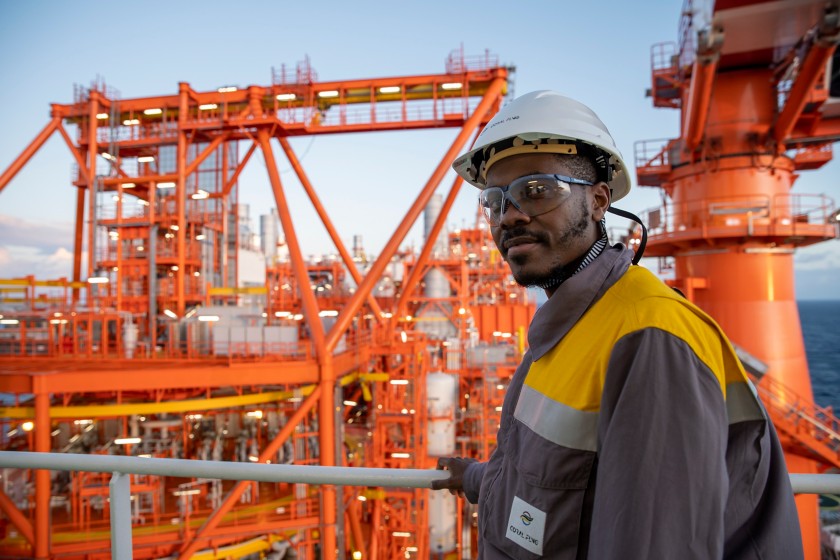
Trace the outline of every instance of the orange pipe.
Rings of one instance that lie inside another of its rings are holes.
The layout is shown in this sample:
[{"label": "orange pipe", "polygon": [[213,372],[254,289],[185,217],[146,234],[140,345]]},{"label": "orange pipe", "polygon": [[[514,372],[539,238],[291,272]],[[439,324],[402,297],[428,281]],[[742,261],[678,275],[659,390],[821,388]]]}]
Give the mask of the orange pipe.
[{"label": "orange pipe", "polygon": [[811,47],[801,67],[783,108],[774,127],[773,136],[777,143],[782,143],[789,137],[807,102],[810,93],[817,81],[822,75],[835,49],[835,44],[818,40]]},{"label": "orange pipe", "polygon": [[[47,559],[50,554],[50,474],[48,470],[35,470],[35,559]],[[35,451],[49,453],[51,449],[50,398],[48,393],[35,393]]]},{"label": "orange pipe", "polygon": [[450,165],[469,137],[494,105],[498,103],[502,91],[506,83],[505,78],[495,78],[488,88],[484,96],[473,113],[467,120],[442,160],[375,262],[355,294],[340,313],[334,326],[327,339],[327,351],[334,349],[342,333],[348,326],[352,318],[370,293],[402,241],[424,208],[436,188],[448,170]]},{"label": "orange pipe", "polygon": [[59,115],[54,115],[52,119],[24,150],[0,176],[0,193],[10,181],[41,147],[57,128],[63,118]]},{"label": "orange pipe", "polygon": [[[295,172],[300,180],[303,187],[310,199],[314,208],[321,219],[327,231],[341,256],[344,263],[357,285],[361,283],[361,277],[351,255],[347,251],[338,233],[332,223],[302,167],[287,139],[282,137],[278,140]],[[368,302],[375,316],[381,320],[381,309],[373,296],[369,295]]]},{"label": "orange pipe", "polygon": [[688,96],[687,106],[684,112],[683,133],[685,151],[692,152],[698,147],[705,131],[706,124],[718,60],[716,55],[713,60],[706,60],[699,55],[693,65],[691,84]]},{"label": "orange pipe", "polygon": [[350,527],[353,540],[353,550],[360,551],[364,550],[364,539],[360,521],[361,514],[358,500],[352,499],[347,511],[347,517]]},{"label": "orange pipe", "polygon": [[[321,378],[320,382],[321,396],[319,403],[319,437],[320,465],[325,466],[336,466],[336,442],[337,428],[336,424],[335,373],[333,365],[333,355],[329,352],[325,352],[321,357]],[[337,516],[337,494],[334,486],[330,485],[321,486],[321,513],[322,525],[321,530],[322,556],[323,560],[336,560],[337,534],[336,528]],[[312,292],[304,288],[303,291]]]},{"label": "orange pipe", "polygon": [[176,282],[177,313],[179,317],[183,317],[186,310],[185,292],[186,238],[187,231],[186,216],[186,164],[188,143],[184,127],[188,114],[190,86],[182,81],[179,85],[179,125],[177,147],[177,155],[176,208],[177,215],[176,222],[179,227],[177,233],[177,257],[178,269],[175,276]]},{"label": "orange pipe", "polygon": [[373,509],[371,519],[371,532],[368,557],[371,560],[376,560],[378,557],[379,543],[380,527],[381,519],[382,499],[376,498],[373,502]]},{"label": "orange pipe", "polygon": [[[186,560],[192,556],[201,544],[200,540],[213,531],[222,519],[228,513],[251,483],[250,481],[240,481],[235,484],[219,507],[205,522],[195,534],[191,541],[184,543],[179,553],[179,560]],[[258,459],[258,463],[265,463],[275,454],[313,407],[321,395],[321,387],[316,387],[310,395],[306,398],[273,440],[261,452]]]},{"label": "orange pipe", "polygon": [[313,340],[317,357],[321,360],[326,353],[324,331],[319,316],[319,307],[313,292],[310,288],[310,281],[295,230],[282,187],[273,152],[271,147],[267,130],[261,128],[258,132],[258,141],[262,149],[275,199],[279,218],[285,235],[293,268],[298,284],[306,318]]},{"label": "orange pipe", "polygon": [[454,182],[435,222],[429,236],[414,267],[402,287],[402,292],[396,306],[397,317],[401,317],[405,315],[405,311],[409,297],[419,281],[422,269],[425,266],[434,247],[435,241],[440,233],[458,194],[463,180],[459,175]]}]

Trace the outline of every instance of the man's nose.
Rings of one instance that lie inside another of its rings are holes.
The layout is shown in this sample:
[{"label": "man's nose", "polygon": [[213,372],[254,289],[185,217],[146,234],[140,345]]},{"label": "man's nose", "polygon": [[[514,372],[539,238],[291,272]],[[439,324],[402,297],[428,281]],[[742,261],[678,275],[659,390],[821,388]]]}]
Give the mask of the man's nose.
[{"label": "man's nose", "polygon": [[501,214],[499,220],[500,227],[508,227],[522,223],[526,223],[530,221],[530,217],[517,208],[506,195],[503,205]]}]

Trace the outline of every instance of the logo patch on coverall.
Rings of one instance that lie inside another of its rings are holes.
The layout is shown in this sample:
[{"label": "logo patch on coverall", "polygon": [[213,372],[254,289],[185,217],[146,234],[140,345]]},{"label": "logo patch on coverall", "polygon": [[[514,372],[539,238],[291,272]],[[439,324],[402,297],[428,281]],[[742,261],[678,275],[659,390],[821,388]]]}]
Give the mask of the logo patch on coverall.
[{"label": "logo patch on coverall", "polygon": [[529,551],[539,555],[543,554],[543,544],[545,527],[546,513],[515,496],[512,504],[506,538]]}]

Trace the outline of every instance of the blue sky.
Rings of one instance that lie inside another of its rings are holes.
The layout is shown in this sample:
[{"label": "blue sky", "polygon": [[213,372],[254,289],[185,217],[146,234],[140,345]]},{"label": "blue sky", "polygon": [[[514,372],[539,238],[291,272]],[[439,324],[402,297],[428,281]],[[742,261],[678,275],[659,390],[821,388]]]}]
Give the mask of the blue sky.
[{"label": "blue sky", "polygon": [[[513,89],[518,94],[537,89],[554,89],[591,105],[610,129],[631,168],[634,141],[677,136],[678,111],[654,108],[644,94],[650,82],[650,50],[653,43],[676,40],[681,0],[644,2],[543,0],[466,2],[429,0],[421,3],[341,2],[160,2],[16,2],[0,0],[0,73],[5,87],[0,88],[0,171],[6,168],[49,120],[50,103],[72,103],[74,84],[88,85],[99,77],[126,98],[177,93],[181,80],[202,91],[225,85],[269,85],[272,67],[293,65],[308,55],[321,81],[441,73],[448,54],[462,45],[467,55],[496,54],[503,64],[515,66]],[[455,137],[455,129],[301,138],[291,142],[347,246],[351,246],[353,234],[362,235],[367,252],[378,253]],[[70,182],[73,161],[62,140],[55,135],[0,195],[0,277],[33,273],[45,278],[68,276],[75,197]],[[840,241],[831,241],[797,253],[797,295],[802,299],[840,299],[837,279],[840,272]],[[278,160],[305,255],[333,251],[327,237],[282,157]],[[240,179],[241,201],[250,204],[254,220],[274,204],[263,163],[255,156]],[[793,192],[829,195],[840,200],[840,163],[833,162],[817,172],[803,172]],[[635,188],[621,206],[638,213],[659,204],[661,194],[655,189]],[[454,226],[474,221],[474,192],[464,187],[449,222]],[[420,246],[420,227],[415,227],[405,242]],[[453,173],[441,185],[448,189]],[[612,217],[615,227],[625,223]]]}]

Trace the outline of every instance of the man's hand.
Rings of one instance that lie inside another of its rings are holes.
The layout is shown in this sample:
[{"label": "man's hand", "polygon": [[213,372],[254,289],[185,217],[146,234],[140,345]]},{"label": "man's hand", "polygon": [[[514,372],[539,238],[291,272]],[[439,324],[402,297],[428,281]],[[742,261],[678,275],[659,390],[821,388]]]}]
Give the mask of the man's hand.
[{"label": "man's hand", "polygon": [[449,479],[438,480],[432,481],[431,486],[433,490],[447,489],[453,495],[458,495],[464,498],[463,477],[465,472],[469,464],[477,462],[475,459],[456,457],[443,457],[438,459],[437,470],[447,470],[451,473]]}]

